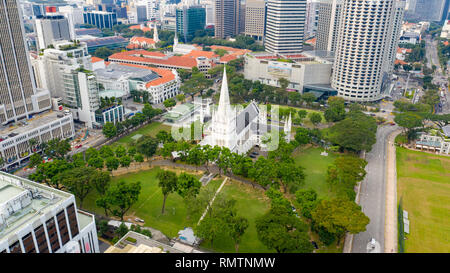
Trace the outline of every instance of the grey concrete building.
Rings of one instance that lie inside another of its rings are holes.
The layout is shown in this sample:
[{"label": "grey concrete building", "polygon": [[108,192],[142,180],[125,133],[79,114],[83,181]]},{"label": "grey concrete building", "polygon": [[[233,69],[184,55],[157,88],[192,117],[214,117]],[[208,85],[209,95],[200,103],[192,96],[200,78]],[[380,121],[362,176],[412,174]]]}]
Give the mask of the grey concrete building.
[{"label": "grey concrete building", "polygon": [[36,90],[24,36],[24,28],[22,20],[22,15],[18,4],[19,0],[4,0],[0,2],[0,100],[0,123],[5,124],[11,121],[16,121],[23,118],[28,118],[35,113],[50,109],[51,105],[49,92],[45,90]]},{"label": "grey concrete building", "polygon": [[66,17],[62,15],[47,15],[45,16],[37,16],[35,22],[35,31],[37,38],[37,46],[38,50],[45,49],[56,41],[65,40],[69,40],[73,39],[68,21]]},{"label": "grey concrete building", "polygon": [[257,39],[258,40],[262,40],[264,36],[265,21],[266,13],[266,4],[264,0],[247,0],[245,8],[245,28],[244,33]]},{"label": "grey concrete building", "polygon": [[240,0],[215,0],[215,37],[221,39],[235,36],[239,33],[240,29],[240,24],[239,26],[240,18]]}]

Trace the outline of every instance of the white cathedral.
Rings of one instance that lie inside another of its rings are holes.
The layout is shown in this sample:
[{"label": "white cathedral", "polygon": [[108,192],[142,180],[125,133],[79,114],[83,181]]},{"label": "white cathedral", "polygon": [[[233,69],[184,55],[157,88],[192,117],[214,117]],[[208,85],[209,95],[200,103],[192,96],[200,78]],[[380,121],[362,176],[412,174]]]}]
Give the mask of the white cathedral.
[{"label": "white cathedral", "polygon": [[238,112],[238,107],[232,108],[230,103],[228,85],[227,80],[226,71],[224,68],[219,104],[217,110],[213,110],[211,114],[212,119],[208,126],[204,129],[205,136],[199,145],[207,145],[225,147],[229,148],[231,152],[242,154],[246,153],[254,146],[259,146],[262,150],[266,150],[270,149],[263,139],[273,130],[275,130],[277,137],[280,130],[284,130],[286,137],[286,141],[290,142],[291,129],[292,121],[291,116],[286,117],[283,128],[276,125],[267,124],[267,112],[259,107],[255,101],[251,101],[244,109]]}]

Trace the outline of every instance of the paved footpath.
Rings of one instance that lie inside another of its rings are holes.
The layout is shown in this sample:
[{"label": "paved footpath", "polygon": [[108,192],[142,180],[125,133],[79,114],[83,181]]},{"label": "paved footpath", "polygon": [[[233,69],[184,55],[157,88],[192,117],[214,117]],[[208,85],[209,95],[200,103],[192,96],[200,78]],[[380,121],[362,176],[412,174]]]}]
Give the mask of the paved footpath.
[{"label": "paved footpath", "polygon": [[402,131],[398,130],[390,134],[388,138],[387,148],[386,177],[386,202],[385,206],[386,210],[385,215],[385,220],[384,253],[398,253],[398,234],[397,230],[398,226],[397,219],[397,182],[396,159],[395,137]]}]

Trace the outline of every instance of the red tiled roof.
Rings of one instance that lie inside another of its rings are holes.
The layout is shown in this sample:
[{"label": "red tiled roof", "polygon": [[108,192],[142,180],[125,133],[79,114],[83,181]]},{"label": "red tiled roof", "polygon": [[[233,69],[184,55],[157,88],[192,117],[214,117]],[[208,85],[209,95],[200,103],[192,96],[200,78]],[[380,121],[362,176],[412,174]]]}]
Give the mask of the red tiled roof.
[{"label": "red tiled roof", "polygon": [[145,32],[150,31],[151,31],[151,28],[143,26],[142,28],[141,25],[133,25],[135,26],[130,26],[129,29],[139,29]]},{"label": "red tiled roof", "polygon": [[184,55],[184,57],[191,57],[195,58],[200,57],[205,57],[209,59],[215,58],[220,56],[216,54],[212,51],[193,50],[190,53]]},{"label": "red tiled roof", "polygon": [[[176,56],[168,57],[160,52],[151,52],[144,50],[131,50],[133,51],[115,53],[108,58],[111,61],[115,61],[119,62],[122,60],[127,61],[131,61],[140,62],[145,64],[149,64],[169,66],[183,68],[191,69],[196,66],[197,66],[197,62],[194,58],[182,56]],[[140,56],[142,53],[143,57]]]},{"label": "red tiled roof", "polygon": [[142,37],[134,36],[130,39],[130,43],[136,43],[143,44],[141,43],[151,44],[155,44],[155,42],[152,38]]},{"label": "red tiled roof", "polygon": [[313,38],[308,40],[304,43],[306,43],[314,45],[316,44],[316,40],[318,39],[315,38]]},{"label": "red tiled roof", "polygon": [[139,65],[123,63],[119,65],[124,65],[128,66],[141,68],[143,69],[147,69],[151,70],[156,73],[160,76],[159,78],[151,81],[146,84],[146,87],[155,86],[169,82],[175,79],[175,75],[172,71],[168,69],[156,68],[143,65]]},{"label": "red tiled roof", "polygon": [[232,60],[237,59],[237,56],[239,55],[235,54],[227,54],[229,55],[224,55],[224,56],[220,58],[220,62],[222,63],[226,63]]},{"label": "red tiled roof", "polygon": [[91,62],[94,63],[102,61],[104,61],[104,59],[93,56],[91,58]]}]

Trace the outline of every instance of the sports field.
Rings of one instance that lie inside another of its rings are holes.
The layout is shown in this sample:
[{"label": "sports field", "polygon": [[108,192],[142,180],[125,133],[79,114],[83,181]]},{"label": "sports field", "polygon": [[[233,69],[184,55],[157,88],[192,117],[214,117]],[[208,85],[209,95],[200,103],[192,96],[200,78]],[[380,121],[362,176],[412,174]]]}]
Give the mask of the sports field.
[{"label": "sports field", "polygon": [[406,234],[405,247],[405,252],[414,253],[428,253],[433,252],[446,253],[450,253],[450,157],[436,155],[428,153],[413,151],[403,148],[397,148],[397,186],[398,200],[403,199],[403,209],[407,211],[410,222],[410,234]]}]

